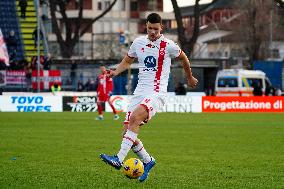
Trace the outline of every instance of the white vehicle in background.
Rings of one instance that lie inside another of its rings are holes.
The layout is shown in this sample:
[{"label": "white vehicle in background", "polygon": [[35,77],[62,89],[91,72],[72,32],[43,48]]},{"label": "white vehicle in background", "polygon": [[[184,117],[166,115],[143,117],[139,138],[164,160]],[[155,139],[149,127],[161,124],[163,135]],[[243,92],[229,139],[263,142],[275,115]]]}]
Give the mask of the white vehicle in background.
[{"label": "white vehicle in background", "polygon": [[218,96],[253,96],[253,85],[257,83],[259,83],[262,89],[263,94],[265,94],[266,87],[271,87],[271,84],[269,80],[266,76],[264,72],[257,70],[232,69],[226,69],[218,71],[216,78],[215,87],[215,95]]}]

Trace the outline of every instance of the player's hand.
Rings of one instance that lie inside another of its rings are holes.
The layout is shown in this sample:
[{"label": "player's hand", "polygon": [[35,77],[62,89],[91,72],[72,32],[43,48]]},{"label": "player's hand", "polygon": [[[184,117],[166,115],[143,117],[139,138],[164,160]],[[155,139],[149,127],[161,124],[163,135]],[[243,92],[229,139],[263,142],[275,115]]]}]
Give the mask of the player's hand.
[{"label": "player's hand", "polygon": [[198,82],[198,81],[195,77],[191,76],[193,77],[188,78],[188,86],[192,88],[195,88],[197,86]]},{"label": "player's hand", "polygon": [[107,72],[106,76],[111,78],[117,75],[115,71],[113,70],[107,70]]}]

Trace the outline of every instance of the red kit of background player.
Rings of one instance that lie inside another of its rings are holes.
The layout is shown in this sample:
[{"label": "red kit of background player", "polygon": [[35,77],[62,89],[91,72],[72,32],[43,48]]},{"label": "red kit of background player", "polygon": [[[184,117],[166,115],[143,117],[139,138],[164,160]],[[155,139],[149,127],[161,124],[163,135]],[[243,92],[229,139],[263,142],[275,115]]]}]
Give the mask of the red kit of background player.
[{"label": "red kit of background player", "polygon": [[115,109],[113,105],[110,101],[110,96],[112,95],[113,89],[113,79],[109,77],[107,77],[107,71],[105,67],[106,66],[100,66],[101,73],[97,78],[97,98],[98,112],[99,116],[95,119],[98,120],[102,120],[104,119],[103,114],[103,103],[108,102],[113,111],[114,115],[114,120],[118,120],[119,118]]}]

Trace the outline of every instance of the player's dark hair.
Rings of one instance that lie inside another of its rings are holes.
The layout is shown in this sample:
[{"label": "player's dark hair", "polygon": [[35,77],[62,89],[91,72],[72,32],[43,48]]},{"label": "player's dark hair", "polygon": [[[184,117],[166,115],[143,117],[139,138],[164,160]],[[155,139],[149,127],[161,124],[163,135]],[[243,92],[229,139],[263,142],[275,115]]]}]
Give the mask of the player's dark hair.
[{"label": "player's dark hair", "polygon": [[152,13],[148,15],[146,21],[147,22],[149,22],[153,24],[158,23],[162,24],[162,19],[160,15],[156,13]]}]

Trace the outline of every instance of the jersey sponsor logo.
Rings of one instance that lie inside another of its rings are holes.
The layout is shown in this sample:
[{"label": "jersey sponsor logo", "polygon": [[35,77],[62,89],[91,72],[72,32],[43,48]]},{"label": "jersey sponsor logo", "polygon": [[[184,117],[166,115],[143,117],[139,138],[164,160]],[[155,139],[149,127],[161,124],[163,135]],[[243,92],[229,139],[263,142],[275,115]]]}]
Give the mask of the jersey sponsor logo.
[{"label": "jersey sponsor logo", "polygon": [[146,68],[143,69],[143,71],[154,71],[158,70],[156,68],[157,62],[155,57],[153,56],[148,56],[144,59],[144,63],[146,67]]},{"label": "jersey sponsor logo", "polygon": [[149,44],[145,45],[150,48],[155,48],[155,45]]},{"label": "jersey sponsor logo", "polygon": [[155,45],[151,44],[147,44],[146,47],[153,49],[155,48],[159,49],[159,47]]}]

